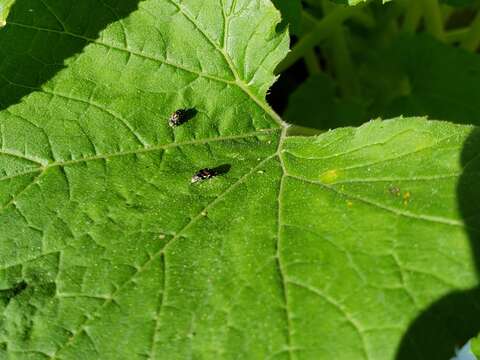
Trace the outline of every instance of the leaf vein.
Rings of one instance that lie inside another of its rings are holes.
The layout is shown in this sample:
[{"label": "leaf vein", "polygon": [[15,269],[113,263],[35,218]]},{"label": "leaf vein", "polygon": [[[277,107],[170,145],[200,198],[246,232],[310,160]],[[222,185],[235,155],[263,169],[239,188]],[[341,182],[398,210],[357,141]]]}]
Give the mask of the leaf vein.
[{"label": "leaf vein", "polygon": [[[185,67],[154,56],[112,45],[90,38],[69,32],[65,32],[44,28],[23,24],[16,22],[9,22],[9,25],[12,25],[41,31],[57,33],[82,39],[88,42],[116,50],[130,53],[137,56],[156,62],[162,63],[169,66],[215,81],[235,85],[238,87],[247,95],[263,110],[279,125],[283,127],[286,125],[281,118],[274,112],[266,102],[258,99],[250,90],[246,84],[237,77],[233,80],[224,79],[219,77],[194,70]],[[218,51],[224,55],[227,60],[229,58],[217,47]],[[27,86],[11,83],[15,85],[29,88]],[[231,70],[234,71],[234,66],[229,64]]]},{"label": "leaf vein", "polygon": [[287,348],[289,359],[291,359],[295,356],[293,352],[294,348],[292,341],[292,333],[293,329],[291,316],[290,315],[288,295],[288,283],[286,277],[286,270],[283,265],[281,245],[282,247],[282,226],[283,228],[282,219],[282,196],[284,188],[285,177],[287,173],[283,159],[280,155],[281,150],[286,137],[286,127],[282,131],[276,154],[278,158],[282,172],[278,193],[278,203],[277,226],[277,234],[275,246],[275,262],[280,280],[280,289],[282,294],[284,306],[284,313],[287,330]]},{"label": "leaf vein", "polygon": [[190,22],[215,49],[222,55],[226,62],[233,76],[238,80],[239,78],[238,74],[230,58],[207,33],[195,20],[192,15],[187,12],[184,7],[173,0],[167,0],[172,4],[177,7],[180,13]]},{"label": "leaf vein", "polygon": [[302,288],[316,295],[325,301],[339,311],[347,321],[347,322],[351,324],[353,328],[356,332],[359,337],[362,344],[362,348],[365,359],[370,359],[367,350],[367,345],[366,340],[363,334],[364,332],[360,325],[357,322],[348,312],[342,305],[319,290],[309,285],[301,283],[297,281],[290,280],[289,282],[294,285],[298,287]]},{"label": "leaf vein", "polygon": [[162,283],[160,291],[159,289],[159,294],[158,305],[156,311],[155,323],[153,335],[152,344],[151,350],[149,356],[150,359],[155,359],[156,348],[156,344],[158,340],[157,335],[160,329],[160,316],[163,309],[165,295],[166,285],[166,260],[165,255],[163,252],[160,259],[162,270]]},{"label": "leaf vein", "polygon": [[149,145],[135,130],[128,121],[118,114],[107,108],[90,100],[87,100],[71,96],[72,95],[67,95],[52,91],[47,90],[44,88],[42,88],[41,91],[47,94],[49,94],[55,97],[55,96],[74,101],[79,102],[98,109],[103,112],[107,114],[113,118],[119,121],[119,123],[123,125],[135,138],[141,145],[145,147]]},{"label": "leaf vein", "polygon": [[57,349],[51,358],[51,359],[55,359],[59,354],[62,351],[73,343],[77,337],[86,327],[92,320],[97,318],[98,312],[115,299],[115,296],[137,276],[141,273],[159,256],[163,256],[166,252],[169,246],[179,239],[184,232],[198,221],[204,217],[204,213],[221,201],[225,196],[247,180],[255,171],[271,159],[277,156],[277,152],[261,161],[248,172],[241,177],[220,194],[193,218],[168,241],[158,252],[154,254],[132,275],[122,284],[115,289],[115,290],[104,303],[97,308],[92,316],[90,316],[83,321],[77,328],[73,336],[71,336],[65,344]]},{"label": "leaf vein", "polygon": [[366,198],[340,191],[333,187],[327,185],[319,181],[310,180],[310,179],[295,175],[287,174],[287,176],[304,182],[313,184],[318,185],[337,194],[347,198],[359,201],[366,204],[388,212],[390,212],[396,215],[414,219],[417,220],[435,223],[452,226],[459,227],[463,227],[465,226],[462,221],[437,216],[433,216],[420,214],[415,214],[409,211],[398,209],[399,208],[390,207],[374,201],[370,199]]},{"label": "leaf vein", "polygon": [[40,173],[34,177],[34,179],[21,190],[12,196],[10,200],[4,204],[0,206],[0,215],[10,206],[16,202],[19,197],[27,191],[34,185],[36,184],[41,177],[43,175],[47,172],[44,168],[43,170],[38,172]]},{"label": "leaf vein", "polygon": [[235,84],[235,81],[222,78],[212,75],[194,70],[175,63],[170,62],[164,59],[158,58],[158,57],[129,49],[124,48],[111,44],[106,43],[95,39],[69,32],[65,32],[56,30],[29,25],[24,24],[16,22],[9,22],[9,25],[12,25],[30,29],[40,31],[56,33],[84,40],[87,42],[108,48],[109,49],[115,50],[128,53],[148,60],[164,64],[186,72],[190,73],[206,78],[220,82],[228,84]]}]

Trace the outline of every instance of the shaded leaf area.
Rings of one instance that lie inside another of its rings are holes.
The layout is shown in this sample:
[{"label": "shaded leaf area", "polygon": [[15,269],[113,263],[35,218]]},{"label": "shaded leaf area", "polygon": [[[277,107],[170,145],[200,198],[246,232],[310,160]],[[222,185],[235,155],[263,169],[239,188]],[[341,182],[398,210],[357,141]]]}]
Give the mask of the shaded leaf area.
[{"label": "shaded leaf area", "polygon": [[[466,6],[472,4],[476,1],[474,0],[441,0],[441,2],[452,6],[459,6],[457,7]],[[356,5],[363,2],[365,2],[368,0],[331,0],[334,2],[339,4],[352,5]],[[390,1],[396,1],[394,0],[382,0],[383,3],[386,3]]]},{"label": "shaded leaf area", "polygon": [[342,100],[337,97],[335,85],[331,78],[322,74],[311,76],[305,83],[304,83],[291,95],[287,109],[284,115],[285,121],[294,124],[312,128],[328,129],[345,126],[359,125],[367,120],[366,110],[364,104],[349,100]]},{"label": "shaded leaf area", "polygon": [[[470,289],[451,293],[436,301],[426,309],[422,313],[412,324],[403,339],[397,356],[397,360],[435,358],[449,358],[452,347],[461,348],[468,340],[477,335],[480,329],[480,309],[479,304],[480,288],[477,286]],[[469,236],[474,260],[476,264],[477,274],[480,268],[480,191],[478,185],[480,181],[480,133],[477,128],[466,140],[462,151],[461,162],[463,170],[457,186],[457,193],[459,204],[459,209],[465,221],[465,228]],[[472,346],[474,353],[476,345]]]},{"label": "shaded leaf area", "polygon": [[[371,122],[357,129],[339,129],[314,138],[284,137],[285,126],[262,99],[274,79],[273,70],[287,50],[287,36],[276,31],[280,18],[270,1],[205,1],[146,0],[138,3],[139,9],[107,27],[95,41],[88,40],[82,51],[65,60],[67,67],[0,115],[0,357],[19,359],[131,359],[238,358],[393,359],[411,322],[438,299],[477,285],[477,275],[468,238],[473,239],[469,210],[458,209],[456,190],[470,161],[461,158],[461,149],[474,128],[415,118]],[[195,109],[195,115],[176,128],[168,125],[172,112],[181,109]],[[25,27],[20,17],[5,30],[30,32],[30,39],[43,29]],[[202,169],[226,169],[192,185],[192,177]],[[49,9],[58,2],[45,0],[44,12],[68,21]],[[81,35],[62,33],[59,46]],[[478,152],[472,151],[467,159],[476,159]],[[464,335],[452,333],[448,342]],[[22,87],[13,81],[12,92]]]},{"label": "shaded leaf area", "polygon": [[442,3],[447,4],[451,6],[459,7],[468,6],[474,4],[475,4],[475,0],[441,0]]},{"label": "shaded leaf area", "polygon": [[302,11],[302,4],[301,0],[271,0],[277,8],[281,12],[282,16],[282,21],[278,26],[277,30],[283,30],[288,26],[291,33],[296,34],[300,31],[301,27]]},{"label": "shaded leaf area", "polygon": [[[5,109],[21,100],[26,95],[38,89],[38,87],[68,65],[67,59],[73,55],[79,53],[90,42],[96,41],[103,42],[98,37],[99,32],[109,24],[125,17],[137,8],[139,0],[108,0],[100,1],[90,0],[75,2],[66,1],[60,2],[27,0],[15,2],[11,9],[8,20],[8,25],[0,30],[0,88],[0,110]],[[122,25],[120,21],[115,27],[115,31],[121,36]],[[10,7],[13,2],[8,2]]]},{"label": "shaded leaf area", "polygon": [[432,118],[448,120],[457,123],[480,124],[480,110],[476,104],[480,103],[480,55],[471,53],[442,44],[429,37],[425,36],[407,37],[399,41],[392,51],[392,56],[397,59],[399,65],[406,73],[410,90],[408,95],[396,99],[392,102],[387,110],[387,116],[396,114],[413,115],[427,115]]},{"label": "shaded leaf area", "polygon": [[[357,126],[369,120],[373,117],[388,117],[385,110],[379,111],[377,110],[389,104],[389,95],[393,78],[399,78],[399,83],[406,80],[396,73],[385,72],[386,77],[377,79],[366,79],[363,90],[370,100],[362,97],[346,98],[342,96],[334,79],[326,74],[311,75],[303,82],[299,84],[287,79],[278,85],[275,90],[285,91],[289,85],[293,87],[298,86],[288,97],[288,101],[282,115],[287,122],[294,125],[305,126],[311,128],[323,130],[333,129],[346,126]],[[269,98],[272,102],[281,100],[281,96],[274,92]],[[389,90],[385,91],[384,86]],[[370,86],[370,82],[375,84]],[[372,111],[373,106],[376,110]],[[377,94],[381,96],[376,98]]]}]

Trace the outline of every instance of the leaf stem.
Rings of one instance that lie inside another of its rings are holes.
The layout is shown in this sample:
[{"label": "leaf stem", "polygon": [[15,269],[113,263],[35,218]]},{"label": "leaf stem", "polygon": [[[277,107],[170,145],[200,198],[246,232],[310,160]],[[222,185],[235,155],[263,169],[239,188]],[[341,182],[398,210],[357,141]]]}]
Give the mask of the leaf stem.
[{"label": "leaf stem", "polygon": [[310,75],[319,74],[321,71],[320,65],[316,56],[314,49],[311,49],[305,54],[304,59],[305,63],[308,71]]},{"label": "leaf stem", "polygon": [[456,29],[449,31],[448,30],[445,34],[445,41],[448,43],[454,43],[462,41],[467,35],[470,31],[470,27],[466,27],[462,28]]},{"label": "leaf stem", "polygon": [[294,125],[290,127],[289,127],[287,131],[288,136],[316,136],[326,131],[324,130],[297,125]]},{"label": "leaf stem", "polygon": [[[349,98],[357,96],[360,92],[360,86],[357,79],[356,73],[350,51],[348,47],[345,35],[345,30],[342,24],[338,24],[329,40],[329,44],[331,48],[331,56],[335,73],[336,75],[340,90],[343,96]],[[336,9],[333,4],[326,0],[322,2],[324,13],[328,14]]]},{"label": "leaf stem", "polygon": [[336,27],[350,17],[362,6],[360,5],[354,7],[350,6],[339,6],[321,20],[319,21],[315,21],[315,24],[311,31],[301,38],[284,60],[279,65],[276,70],[277,73],[281,73],[287,69],[306,54],[308,50],[312,49],[316,45],[330,36],[335,31]]},{"label": "leaf stem", "polygon": [[372,29],[375,28],[376,24],[376,20],[375,18],[369,10],[371,9],[365,7],[364,11],[359,11],[354,13],[351,18],[353,22],[354,22],[368,29]]},{"label": "leaf stem", "polygon": [[442,4],[440,8],[442,16],[444,27],[445,29],[445,27],[453,13],[454,13],[454,8],[448,5],[444,4]]},{"label": "leaf stem", "polygon": [[440,40],[444,40],[444,35],[443,20],[441,10],[439,5],[438,0],[423,0],[423,7],[425,24],[428,32],[436,38]]},{"label": "leaf stem", "polygon": [[479,48],[480,44],[480,10],[477,14],[470,27],[470,29],[461,43],[460,46],[465,49],[473,52],[477,50]]},{"label": "leaf stem", "polygon": [[311,31],[316,25],[318,21],[315,17],[308,12],[306,11],[302,11],[302,18],[301,31],[299,35],[303,36]]},{"label": "leaf stem", "polygon": [[345,36],[345,29],[341,26],[339,26],[332,36],[330,43],[332,47],[332,58],[340,90],[343,95],[348,98],[351,98],[359,95],[360,89],[354,66]]},{"label": "leaf stem", "polygon": [[403,25],[403,31],[410,33],[415,33],[418,28],[420,22],[422,18],[422,7],[418,0],[411,0],[408,4],[406,13]]}]

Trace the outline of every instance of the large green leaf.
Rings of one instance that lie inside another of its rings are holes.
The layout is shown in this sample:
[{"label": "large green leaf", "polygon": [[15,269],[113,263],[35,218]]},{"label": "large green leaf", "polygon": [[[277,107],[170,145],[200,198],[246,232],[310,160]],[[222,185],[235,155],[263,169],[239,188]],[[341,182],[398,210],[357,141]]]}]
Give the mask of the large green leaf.
[{"label": "large green leaf", "polygon": [[480,349],[479,336],[476,337],[476,338],[472,340],[471,345],[471,349],[472,351],[477,357],[480,356]]},{"label": "large green leaf", "polygon": [[442,43],[425,34],[415,36],[402,36],[395,42],[387,56],[404,71],[408,79],[409,95],[397,98],[390,104],[388,112],[394,116],[399,114],[408,115],[428,115],[432,118],[452,121],[457,123],[480,124],[480,110],[477,105],[480,100],[480,56]]},{"label": "large green leaf", "polygon": [[[452,6],[458,6],[456,7],[464,6],[472,4],[476,0],[440,0],[440,2],[445,3]],[[363,2],[367,2],[369,0],[331,0],[333,1],[340,4],[356,5]],[[382,0],[382,3],[386,3],[393,0]]]},{"label": "large green leaf", "polygon": [[[279,14],[268,0],[183,0],[144,0],[134,9],[132,1],[83,1],[25,0],[14,6],[7,25],[0,34],[2,111],[0,115],[0,357],[12,359],[157,359],[216,358],[394,359],[396,352],[426,351],[401,341],[410,325],[429,305],[454,290],[476,286],[477,278],[463,217],[478,220],[478,203],[456,199],[474,199],[479,194],[466,192],[479,177],[475,148],[462,163],[473,171],[462,172],[461,148],[474,128],[416,119],[371,122],[357,129],[340,129],[315,138],[285,137],[286,128],[263,99],[274,79],[273,70],[287,50],[288,36],[276,32]],[[168,127],[169,114],[182,107],[197,111],[188,122],[176,128]],[[433,359],[453,351],[453,343],[465,337],[464,331],[445,335]],[[190,179],[200,168],[230,168],[215,178],[192,184]]]},{"label": "large green leaf", "polygon": [[278,8],[282,15],[282,22],[280,26],[279,30],[288,25],[291,32],[295,34],[299,33],[301,24],[302,14],[302,4],[301,0],[273,0],[274,5]]},{"label": "large green leaf", "polygon": [[[359,4],[363,2],[367,2],[369,0],[332,0],[332,1],[340,4],[351,5],[355,5]],[[382,3],[385,3],[390,1],[392,0],[382,0]]]},{"label": "large green leaf", "polygon": [[335,85],[331,78],[323,74],[318,74],[310,77],[291,94],[287,108],[284,114],[286,121],[293,124],[312,128],[325,129],[330,129],[344,126],[359,125],[366,120],[366,115],[365,106],[359,102],[341,99],[337,99]]}]

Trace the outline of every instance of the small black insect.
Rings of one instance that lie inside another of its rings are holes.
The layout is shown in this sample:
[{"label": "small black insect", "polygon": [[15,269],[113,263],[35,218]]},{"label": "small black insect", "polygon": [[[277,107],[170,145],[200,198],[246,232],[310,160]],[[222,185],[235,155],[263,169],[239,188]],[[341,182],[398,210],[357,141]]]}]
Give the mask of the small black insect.
[{"label": "small black insect", "polygon": [[206,180],[218,176],[228,173],[231,167],[232,166],[228,164],[224,164],[213,168],[205,168],[200,170],[192,177],[191,182],[194,183]]},{"label": "small black insect", "polygon": [[195,116],[197,112],[195,109],[179,109],[172,113],[169,119],[169,125],[172,127],[176,127],[181,125],[185,123]]},{"label": "small black insect", "polygon": [[184,123],[185,121],[186,110],[182,109],[178,110],[176,110],[176,111],[172,113],[169,119],[169,124],[171,127],[175,127],[180,125]]},{"label": "small black insect", "polygon": [[194,183],[212,178],[218,175],[218,172],[214,169],[205,168],[200,170],[192,177],[191,182]]}]

